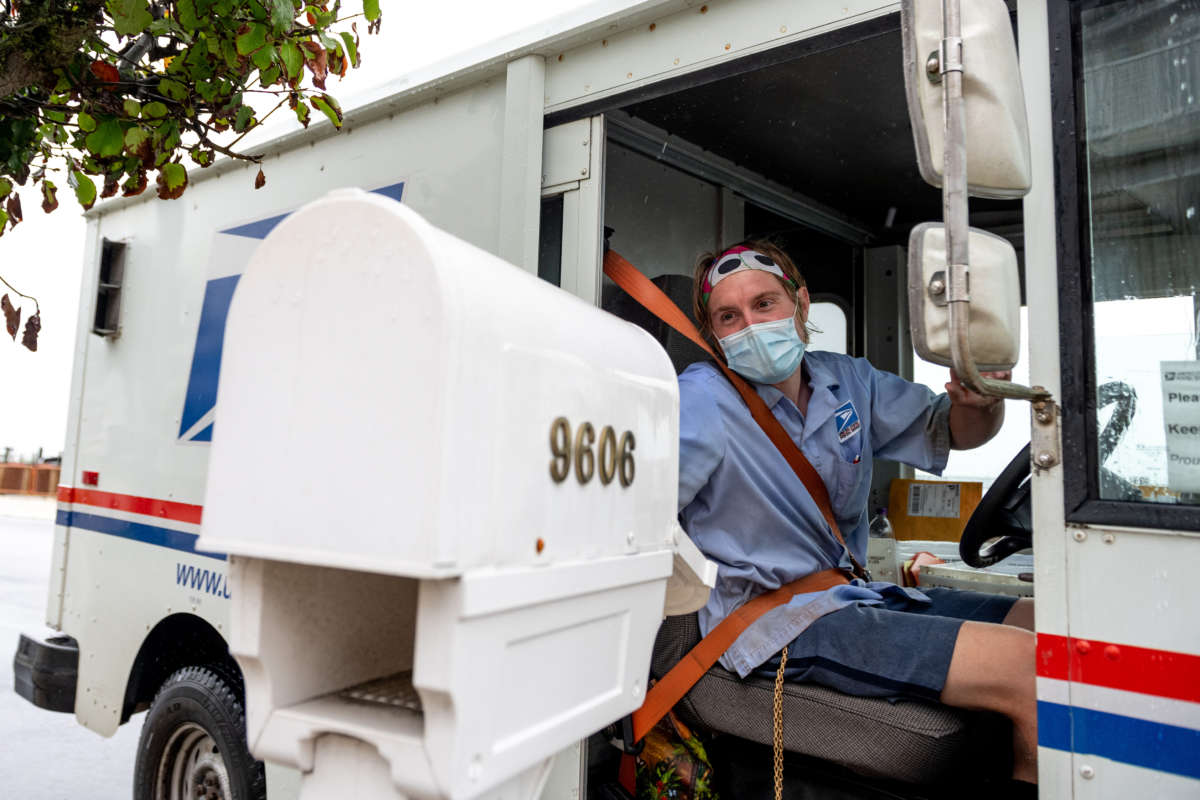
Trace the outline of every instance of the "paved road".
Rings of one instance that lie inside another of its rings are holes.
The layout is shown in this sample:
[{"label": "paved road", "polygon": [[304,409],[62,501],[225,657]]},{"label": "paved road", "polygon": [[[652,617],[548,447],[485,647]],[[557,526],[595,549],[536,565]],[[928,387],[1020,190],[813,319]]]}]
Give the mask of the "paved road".
[{"label": "paved road", "polygon": [[19,633],[46,635],[53,633],[43,625],[54,526],[46,514],[34,519],[2,515],[9,508],[0,508],[0,788],[2,797],[35,800],[72,800],[76,798],[128,800],[131,796],[133,764],[142,715],[138,715],[107,740],[76,723],[73,714],[53,713],[38,709],[13,692],[12,660]]}]

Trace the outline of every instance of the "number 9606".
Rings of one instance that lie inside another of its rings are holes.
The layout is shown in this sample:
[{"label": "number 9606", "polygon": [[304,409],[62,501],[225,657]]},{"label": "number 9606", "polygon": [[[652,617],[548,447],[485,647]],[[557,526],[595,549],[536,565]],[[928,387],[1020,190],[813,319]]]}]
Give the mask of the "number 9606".
[{"label": "number 9606", "polygon": [[572,436],[570,422],[564,417],[558,417],[552,422],[549,439],[552,458],[549,466],[551,478],[556,482],[564,482],[573,469],[579,484],[587,484],[597,474],[602,485],[609,485],[616,477],[622,487],[631,486],[635,476],[634,452],[636,445],[634,434],[630,431],[625,431],[618,436],[611,426],[603,426],[598,437],[591,422],[582,422]]}]

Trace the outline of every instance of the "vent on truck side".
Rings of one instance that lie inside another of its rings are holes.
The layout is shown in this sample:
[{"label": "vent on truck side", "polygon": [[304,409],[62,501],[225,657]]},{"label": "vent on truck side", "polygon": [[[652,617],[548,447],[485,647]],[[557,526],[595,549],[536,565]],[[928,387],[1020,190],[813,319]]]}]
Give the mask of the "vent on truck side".
[{"label": "vent on truck side", "polygon": [[119,314],[124,265],[125,243],[104,239],[102,243],[94,321],[92,332],[103,337],[116,337],[119,331]]}]

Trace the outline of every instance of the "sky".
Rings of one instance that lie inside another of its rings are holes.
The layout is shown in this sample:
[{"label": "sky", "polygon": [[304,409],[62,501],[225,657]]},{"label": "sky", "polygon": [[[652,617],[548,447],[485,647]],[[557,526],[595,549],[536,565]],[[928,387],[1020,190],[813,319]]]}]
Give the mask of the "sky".
[{"label": "sky", "polygon": [[[0,237],[0,274],[16,290],[36,297],[42,314],[38,352],[31,353],[19,344],[0,337],[0,460],[6,448],[12,448],[14,457],[30,458],[40,447],[46,456],[59,454],[64,445],[84,254],[85,223],[64,179],[59,178],[60,208],[52,214],[44,214],[28,186],[22,194],[25,221]],[[342,82],[330,81],[328,89],[349,110],[359,97],[407,72],[590,4],[590,0],[513,0],[503,3],[482,3],[470,0],[382,0],[383,22],[379,35],[364,36],[360,51],[363,66],[349,72]],[[605,8],[632,6],[637,0],[599,0]],[[22,325],[35,306],[31,300],[22,300]],[[361,3],[349,2],[341,6],[346,14],[361,10]],[[16,306],[18,299],[9,288],[0,284],[0,293],[8,293]],[[252,144],[256,138],[248,136],[243,144]],[[264,130],[268,138],[277,127]]]}]

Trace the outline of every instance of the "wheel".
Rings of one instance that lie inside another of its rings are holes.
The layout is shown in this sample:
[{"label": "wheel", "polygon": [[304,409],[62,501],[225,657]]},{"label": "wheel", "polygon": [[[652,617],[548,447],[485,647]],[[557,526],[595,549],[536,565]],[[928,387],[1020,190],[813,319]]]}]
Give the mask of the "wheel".
[{"label": "wheel", "polygon": [[264,800],[266,794],[264,768],[248,751],[242,701],[230,682],[212,668],[193,666],[178,670],[163,683],[147,713],[139,740],[134,779],[134,800]]}]

